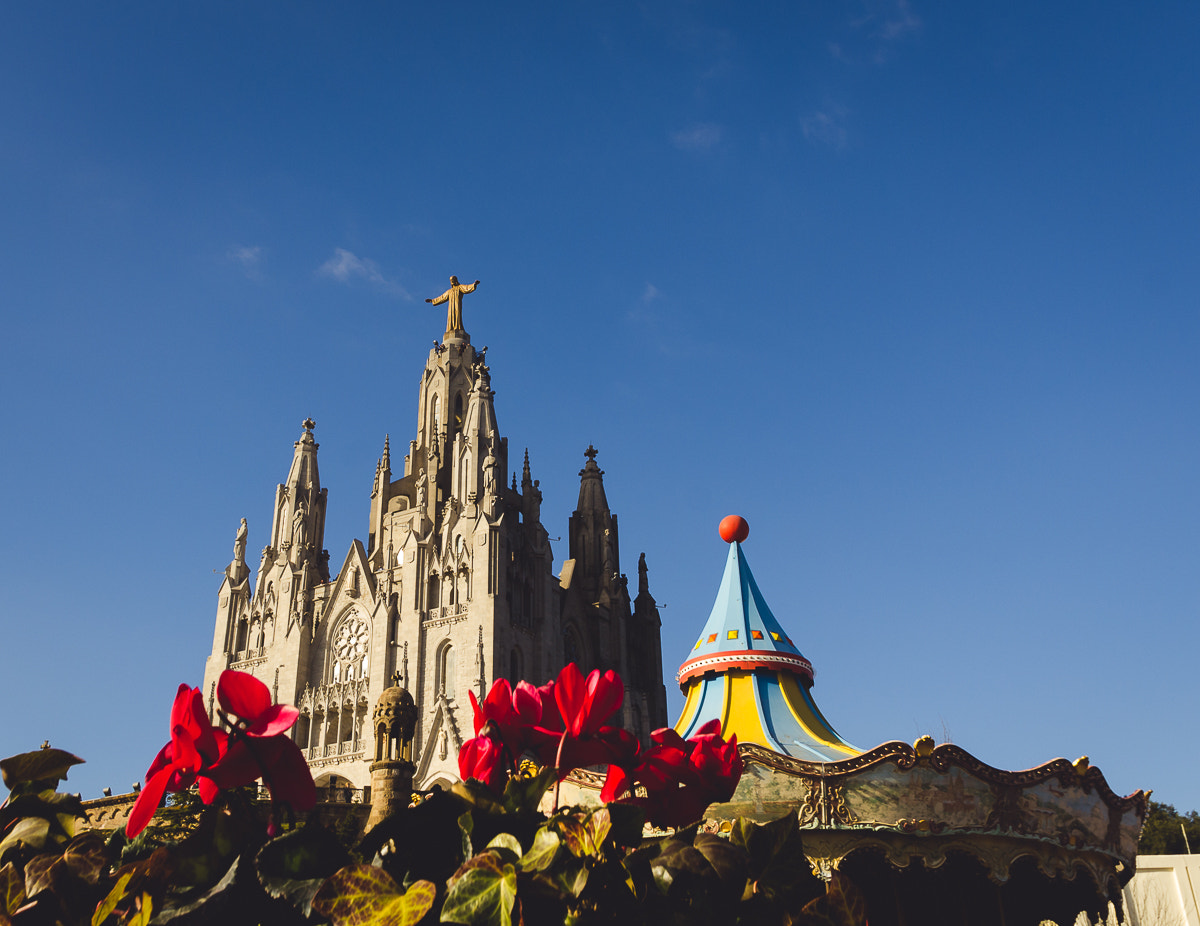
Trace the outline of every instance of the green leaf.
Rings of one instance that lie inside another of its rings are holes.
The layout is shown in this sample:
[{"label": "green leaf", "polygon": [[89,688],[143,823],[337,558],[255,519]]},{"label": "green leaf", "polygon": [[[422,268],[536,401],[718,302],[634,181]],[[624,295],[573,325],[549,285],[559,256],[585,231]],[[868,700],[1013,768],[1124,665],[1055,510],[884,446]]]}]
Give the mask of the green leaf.
[{"label": "green leaf", "polygon": [[607,805],[606,809],[609,813],[612,824],[611,838],[616,845],[624,847],[637,846],[642,842],[645,822],[645,813],[641,808],[634,805],[615,802]]},{"label": "green leaf", "polygon": [[[0,810],[0,830],[6,828],[10,822],[21,817],[41,817],[54,822],[60,822],[61,818],[66,817],[73,822],[73,818],[86,818],[86,813],[83,809],[80,794],[61,794],[50,788],[45,788],[38,791],[15,792]],[[70,831],[60,826],[65,833]]]},{"label": "green leaf", "polygon": [[540,872],[534,877],[536,881],[549,887],[561,896],[579,897],[587,886],[590,871],[587,866],[570,858],[565,858],[556,866]]},{"label": "green leaf", "polygon": [[50,830],[50,821],[40,817],[27,817],[19,820],[9,828],[6,836],[0,843],[0,863],[10,860],[10,853],[16,855],[39,852],[48,845]]},{"label": "green leaf", "polygon": [[421,920],[432,906],[436,897],[436,887],[429,881],[416,881],[402,893],[394,879],[381,869],[368,865],[352,865],[339,870],[325,882],[312,901],[312,908],[330,919],[334,926],[413,926]]},{"label": "green leaf", "polygon": [[143,891],[135,902],[137,910],[134,916],[126,921],[126,926],[149,926],[152,917],[154,905],[151,893],[147,891]]},{"label": "green leaf", "polygon": [[24,887],[24,880],[20,872],[14,864],[10,862],[0,868],[0,913],[10,916],[21,906],[25,903],[26,897]]},{"label": "green leaf", "polygon": [[523,871],[530,872],[543,871],[551,865],[558,854],[561,844],[561,840],[557,832],[549,826],[543,826],[536,833],[532,847],[520,860],[520,865]]},{"label": "green leaf", "polygon": [[115,885],[103,901],[98,905],[91,921],[91,926],[100,926],[110,916],[117,906],[125,897],[128,886],[134,875],[134,871],[128,871],[119,877]]},{"label": "green leaf", "polygon": [[500,813],[505,809],[493,792],[484,784],[474,779],[468,779],[453,784],[450,789],[451,793],[471,806],[488,813]]},{"label": "green leaf", "polygon": [[502,799],[504,809],[509,813],[530,812],[537,810],[541,800],[550,786],[556,781],[557,771],[553,768],[548,768],[531,778],[511,777],[506,785]]},{"label": "green leaf", "polygon": [[27,897],[31,899],[46,890],[52,888],[61,881],[65,872],[65,866],[60,855],[51,853],[37,856],[30,860],[25,866],[25,890]]},{"label": "green leaf", "polygon": [[64,852],[63,859],[66,866],[74,877],[95,886],[111,862],[105,848],[105,835],[92,831],[84,833],[72,840]]},{"label": "green leaf", "polygon": [[258,853],[255,859],[255,867],[260,883],[271,897],[288,901],[306,916],[310,915],[312,899],[327,879],[350,862],[350,856],[329,831],[318,825],[310,824],[271,840]]},{"label": "green leaf", "polygon": [[522,857],[523,850],[519,841],[516,837],[508,833],[499,833],[488,843],[487,850],[499,850],[499,854],[506,861],[516,861]]},{"label": "green leaf", "polygon": [[591,843],[591,854],[599,855],[603,845],[612,828],[612,820],[609,809],[605,807],[590,813],[585,825],[585,831]]},{"label": "green leaf", "polygon": [[517,888],[517,878],[515,866],[503,862],[495,853],[486,853],[469,860],[457,873],[448,893],[441,914],[441,921],[477,926],[477,924],[497,924],[511,926]]},{"label": "green leaf", "polygon": [[462,836],[462,854],[464,858],[469,859],[474,855],[471,836],[474,829],[474,819],[471,811],[467,811],[458,817],[458,823]]},{"label": "green leaf", "polygon": [[558,828],[564,844],[572,855],[581,858],[589,854],[588,847],[590,841],[586,832],[583,822],[574,816],[561,816],[554,821]]},{"label": "green leaf", "polygon": [[66,751],[53,748],[47,748],[13,756],[0,761],[0,770],[5,786],[11,790],[20,783],[38,781],[57,781],[66,779],[68,769],[75,764],[82,764],[84,760]]},{"label": "green leaf", "polygon": [[229,914],[234,900],[238,897],[238,874],[242,859],[240,855],[235,857],[221,879],[214,885],[206,889],[199,888],[189,892],[169,906],[160,911],[155,921],[158,926],[162,926],[182,917],[188,917],[184,922],[195,921],[189,914],[198,913],[198,919],[203,922],[216,922]]}]

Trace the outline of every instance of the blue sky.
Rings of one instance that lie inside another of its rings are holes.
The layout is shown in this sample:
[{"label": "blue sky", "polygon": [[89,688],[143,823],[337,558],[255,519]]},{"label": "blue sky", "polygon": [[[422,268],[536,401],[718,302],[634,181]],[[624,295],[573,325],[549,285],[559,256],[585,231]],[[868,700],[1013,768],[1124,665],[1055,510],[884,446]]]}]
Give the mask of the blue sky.
[{"label": "blue sky", "polygon": [[401,446],[414,436],[418,375],[445,313],[424,303],[451,275],[484,281],[463,309],[474,343],[489,346],[499,425],[518,454],[527,445],[551,536],[565,535],[587,444],[597,445],[630,574],[644,549],[662,611],[664,660],[672,676],[709,612],[726,554],[715,525],[728,512],[750,520],[746,554],[772,610],[817,669],[816,699],[842,736],[861,747],[932,733],[1006,769],[1087,753],[1119,794],[1146,787],[1181,809],[1200,809],[1196,736],[1200,517],[1200,119],[1195,3],[952,4],[898,1],[728,4],[665,1],[651,4],[10,4],[0,22],[0,388],[5,399],[3,558],[10,575],[3,605],[0,748],[6,756],[49,740],[88,759],[69,782],[89,797],[138,779],[163,741],[175,685],[201,681],[222,570],[241,516],[258,550],[303,417],[314,416],[329,504],[326,543],[336,564],[366,527],[370,486],[385,431]]}]

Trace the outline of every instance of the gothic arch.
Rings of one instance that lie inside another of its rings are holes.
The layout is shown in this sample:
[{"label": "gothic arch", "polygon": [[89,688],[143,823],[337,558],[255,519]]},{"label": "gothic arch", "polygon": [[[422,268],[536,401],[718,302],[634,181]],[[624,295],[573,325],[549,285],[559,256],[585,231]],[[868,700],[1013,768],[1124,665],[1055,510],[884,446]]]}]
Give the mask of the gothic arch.
[{"label": "gothic arch", "polygon": [[435,659],[435,696],[444,696],[449,699],[454,698],[456,687],[456,658],[452,641],[446,640],[441,643],[436,652]]}]

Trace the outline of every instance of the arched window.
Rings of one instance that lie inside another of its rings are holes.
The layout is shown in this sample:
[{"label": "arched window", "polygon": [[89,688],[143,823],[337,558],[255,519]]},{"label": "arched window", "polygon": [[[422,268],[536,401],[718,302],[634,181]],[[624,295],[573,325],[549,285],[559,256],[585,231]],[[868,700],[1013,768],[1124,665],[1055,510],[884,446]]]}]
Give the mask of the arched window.
[{"label": "arched window", "polygon": [[234,651],[238,653],[242,652],[246,650],[248,641],[249,623],[244,617],[238,622],[236,643]]},{"label": "arched window", "polygon": [[440,430],[440,418],[439,397],[435,394],[432,399],[431,406],[431,426],[432,432],[427,442],[431,447]]},{"label": "arched window", "polygon": [[510,665],[509,680],[511,684],[515,686],[518,682],[522,680],[522,661],[520,651],[518,647],[514,647],[510,654]]},{"label": "arched window", "polygon": [[433,610],[439,607],[440,601],[440,591],[441,577],[435,572],[430,575],[428,582],[428,589],[426,605],[428,610]]},{"label": "arched window", "polygon": [[436,677],[435,681],[437,693],[448,698],[453,698],[455,689],[455,658],[453,646],[447,641],[438,651],[436,665]]}]

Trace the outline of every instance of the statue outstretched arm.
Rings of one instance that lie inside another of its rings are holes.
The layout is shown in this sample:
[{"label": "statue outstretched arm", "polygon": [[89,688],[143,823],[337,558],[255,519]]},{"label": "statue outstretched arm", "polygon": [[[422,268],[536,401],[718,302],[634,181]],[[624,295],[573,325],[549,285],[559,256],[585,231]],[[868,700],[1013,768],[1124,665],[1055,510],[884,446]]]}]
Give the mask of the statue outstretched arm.
[{"label": "statue outstretched arm", "polygon": [[436,305],[448,301],[451,292],[448,290],[436,298],[424,300],[428,303]]}]

